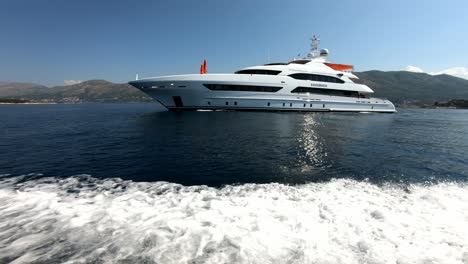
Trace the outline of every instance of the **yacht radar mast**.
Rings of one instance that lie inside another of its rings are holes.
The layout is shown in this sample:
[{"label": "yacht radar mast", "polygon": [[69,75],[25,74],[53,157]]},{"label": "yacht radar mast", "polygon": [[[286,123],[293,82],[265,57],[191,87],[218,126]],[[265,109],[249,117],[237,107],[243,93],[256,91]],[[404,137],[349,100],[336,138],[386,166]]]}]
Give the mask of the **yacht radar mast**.
[{"label": "yacht radar mast", "polygon": [[310,51],[305,59],[307,59],[319,62],[325,62],[329,54],[329,51],[326,49],[320,49],[319,51],[320,42],[320,38],[315,35],[311,38],[311,42],[310,47],[311,45]]},{"label": "yacht radar mast", "polygon": [[310,51],[308,55],[308,58],[315,58],[320,56],[319,48],[320,44],[320,38],[314,35],[311,39],[311,47]]}]

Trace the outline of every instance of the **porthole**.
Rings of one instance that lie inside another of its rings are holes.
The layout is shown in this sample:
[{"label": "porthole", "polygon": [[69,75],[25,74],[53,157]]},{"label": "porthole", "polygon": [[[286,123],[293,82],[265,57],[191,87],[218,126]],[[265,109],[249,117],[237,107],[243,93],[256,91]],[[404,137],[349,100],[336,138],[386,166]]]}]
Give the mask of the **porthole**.
[{"label": "porthole", "polygon": [[306,104],[304,104],[303,107],[306,107]]},{"label": "porthole", "polygon": [[237,106],[237,102],[233,102],[235,103],[233,104]]},{"label": "porthole", "polygon": [[285,107],[285,103],[283,103],[283,107]]},{"label": "porthole", "polygon": [[292,107],[292,103],[290,103],[290,107]]},{"label": "porthole", "polygon": [[227,102],[225,102],[225,105],[229,105],[229,103]]},{"label": "porthole", "polygon": [[325,108],[325,104],[323,104],[323,108]]},{"label": "porthole", "polygon": [[313,107],[313,104],[310,104],[310,107]]},{"label": "porthole", "polygon": [[267,106],[270,106],[270,102],[269,103],[268,101]]},{"label": "porthole", "polygon": [[211,105],[211,102],[208,102],[208,105]]}]

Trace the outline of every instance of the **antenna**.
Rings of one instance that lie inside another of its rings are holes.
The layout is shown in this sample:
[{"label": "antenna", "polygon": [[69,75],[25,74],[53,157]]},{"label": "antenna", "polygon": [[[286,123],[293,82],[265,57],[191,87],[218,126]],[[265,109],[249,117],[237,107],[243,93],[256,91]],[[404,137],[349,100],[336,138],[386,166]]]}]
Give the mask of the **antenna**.
[{"label": "antenna", "polygon": [[135,79],[136,80],[138,80],[139,77],[137,72]]},{"label": "antenna", "polygon": [[319,56],[320,54],[318,48],[319,50],[320,42],[320,38],[314,35],[311,39],[311,47],[310,51],[308,55],[309,58],[314,58]]}]

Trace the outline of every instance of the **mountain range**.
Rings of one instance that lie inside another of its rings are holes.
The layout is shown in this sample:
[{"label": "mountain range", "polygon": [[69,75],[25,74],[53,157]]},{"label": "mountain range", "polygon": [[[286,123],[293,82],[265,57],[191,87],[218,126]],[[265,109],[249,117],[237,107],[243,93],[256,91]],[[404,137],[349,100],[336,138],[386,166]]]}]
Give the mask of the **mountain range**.
[{"label": "mountain range", "polygon": [[430,75],[425,73],[421,73],[404,71],[391,71],[387,72],[379,71],[369,71],[365,72],[358,72],[354,74],[360,78],[356,82],[367,85],[375,91],[375,96],[388,98],[393,102],[400,105],[411,104],[421,105],[426,104],[432,105],[436,102],[445,102],[454,99],[468,99],[468,80],[453,76],[444,74],[440,75]]},{"label": "mountain range", "polygon": [[0,98],[12,98],[43,102],[68,103],[99,102],[150,102],[152,99],[139,90],[127,84],[118,84],[103,80],[89,80],[77,84],[62,86],[48,87],[31,83],[5,82],[0,82]]},{"label": "mountain range", "polygon": [[[454,99],[468,99],[468,80],[448,75],[431,75],[424,73],[419,73],[403,71],[392,71],[388,72],[380,71],[367,71],[365,72],[357,72],[354,74],[360,78],[354,81],[360,83],[365,84],[372,88],[375,92],[375,97],[384,97],[389,99],[398,105],[432,105],[436,102],[444,102]],[[65,86],[48,87],[32,83],[8,82],[0,82],[0,98],[10,98],[27,100],[39,102],[74,103],[93,102],[149,102],[153,100],[137,89],[127,84],[119,84],[110,82],[103,80],[91,80],[76,84]]]}]

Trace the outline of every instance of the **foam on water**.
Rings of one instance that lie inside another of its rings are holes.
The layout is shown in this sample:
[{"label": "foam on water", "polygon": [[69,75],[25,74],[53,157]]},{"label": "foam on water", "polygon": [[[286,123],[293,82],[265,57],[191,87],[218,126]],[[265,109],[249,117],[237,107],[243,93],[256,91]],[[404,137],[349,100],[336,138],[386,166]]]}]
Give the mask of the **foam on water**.
[{"label": "foam on water", "polygon": [[429,186],[420,185],[398,186],[394,185],[380,186],[352,180],[333,180],[329,182],[292,186],[277,184],[248,184],[217,189],[204,186],[184,186],[165,182],[141,183],[112,179],[100,180],[85,175],[67,178],[42,178],[26,180],[22,177],[3,177],[0,182],[0,263],[53,262],[84,263],[144,262],[149,263],[400,263],[468,263],[468,185],[458,183],[441,183]]}]

